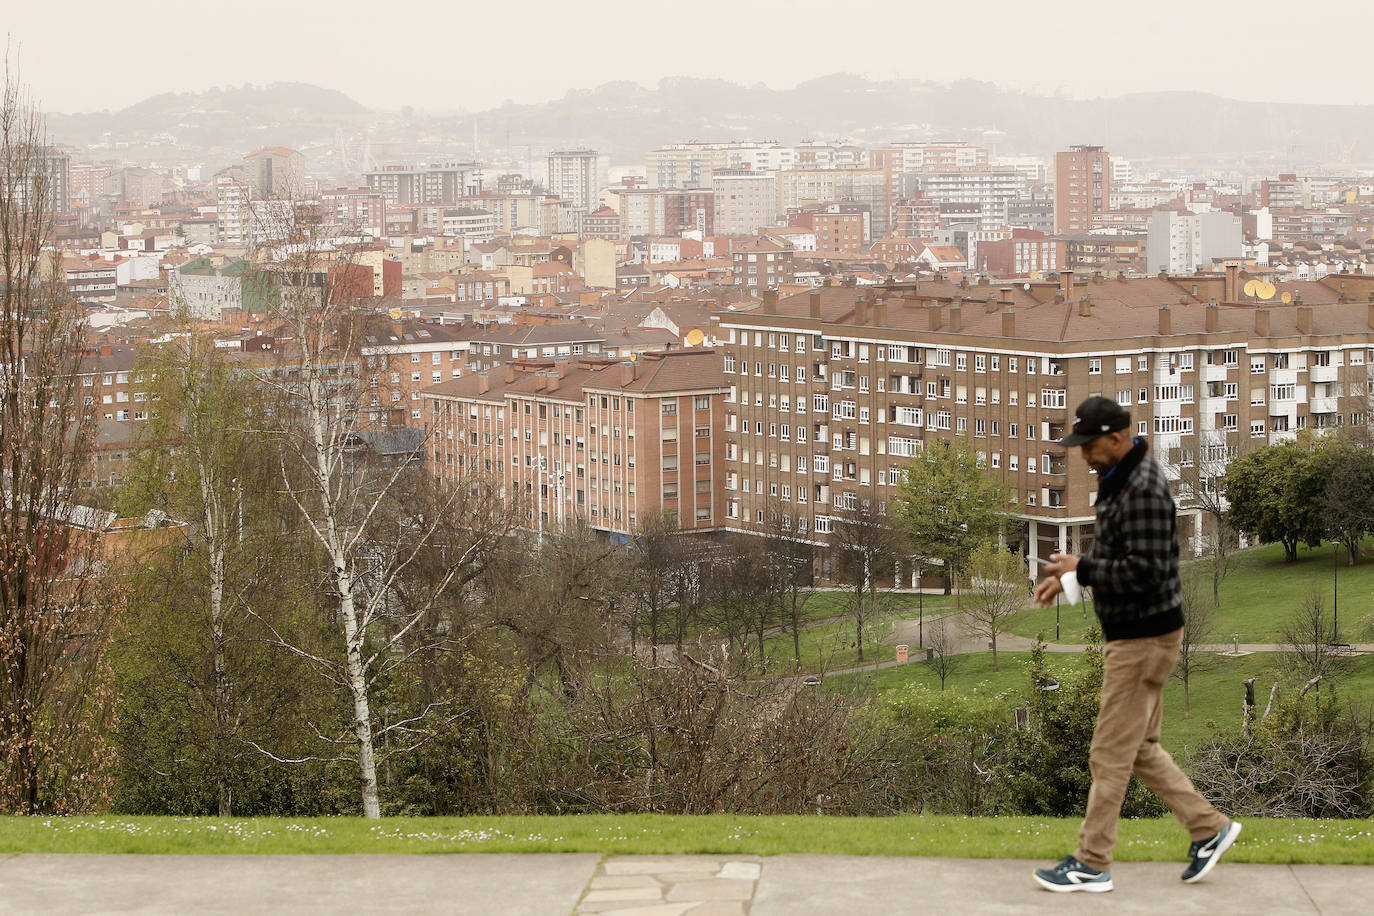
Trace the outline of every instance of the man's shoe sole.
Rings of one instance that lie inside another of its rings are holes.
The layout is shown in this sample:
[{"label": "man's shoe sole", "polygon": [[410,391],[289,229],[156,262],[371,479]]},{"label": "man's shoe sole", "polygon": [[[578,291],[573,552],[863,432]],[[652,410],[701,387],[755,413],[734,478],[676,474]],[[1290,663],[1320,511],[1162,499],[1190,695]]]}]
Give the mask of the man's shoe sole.
[{"label": "man's shoe sole", "polygon": [[1045,889],[1057,893],[1080,892],[1100,893],[1112,891],[1114,887],[1111,881],[1076,884],[1062,885],[1046,881],[1033,871],[1033,878]]},{"label": "man's shoe sole", "polygon": [[1226,836],[1222,838],[1214,852],[1196,875],[1183,879],[1184,883],[1195,883],[1205,877],[1215,866],[1223,854],[1230,848],[1241,833],[1243,828],[1241,823],[1232,821],[1228,826],[1234,827],[1233,831],[1229,830]]}]

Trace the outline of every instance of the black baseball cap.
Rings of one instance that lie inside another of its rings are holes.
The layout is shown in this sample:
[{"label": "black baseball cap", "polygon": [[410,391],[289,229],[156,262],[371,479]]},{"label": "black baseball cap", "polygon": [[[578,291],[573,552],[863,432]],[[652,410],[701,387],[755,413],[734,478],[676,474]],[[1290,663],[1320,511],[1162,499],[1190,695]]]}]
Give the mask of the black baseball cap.
[{"label": "black baseball cap", "polygon": [[1055,443],[1065,447],[1079,446],[1106,433],[1128,428],[1131,420],[1130,413],[1113,400],[1104,397],[1097,396],[1086,399],[1078,406],[1071,434]]}]

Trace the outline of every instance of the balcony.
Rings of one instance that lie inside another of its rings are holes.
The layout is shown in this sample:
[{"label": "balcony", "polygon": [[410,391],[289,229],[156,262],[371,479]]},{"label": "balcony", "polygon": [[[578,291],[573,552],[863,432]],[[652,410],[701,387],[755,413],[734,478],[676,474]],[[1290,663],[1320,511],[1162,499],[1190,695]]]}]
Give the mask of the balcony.
[{"label": "balcony", "polygon": [[1327,383],[1337,381],[1339,371],[1339,367],[1333,366],[1318,366],[1314,365],[1309,368],[1309,378],[1312,383]]},{"label": "balcony", "polygon": [[1312,414],[1333,414],[1339,412],[1339,398],[1333,397],[1314,397],[1309,400],[1309,409]]},{"label": "balcony", "polygon": [[1047,472],[1049,475],[1062,476],[1067,473],[1067,460],[1064,458],[1052,458]]},{"label": "balcony", "polygon": [[1203,365],[1199,370],[1199,381],[1203,383],[1224,381],[1226,379],[1228,368],[1235,368],[1219,364],[1217,365]]}]

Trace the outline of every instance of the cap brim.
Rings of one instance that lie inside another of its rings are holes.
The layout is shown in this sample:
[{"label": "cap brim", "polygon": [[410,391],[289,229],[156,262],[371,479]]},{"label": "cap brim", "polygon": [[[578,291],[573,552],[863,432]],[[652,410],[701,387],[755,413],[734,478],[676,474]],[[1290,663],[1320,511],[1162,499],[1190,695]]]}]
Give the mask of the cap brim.
[{"label": "cap brim", "polygon": [[1056,445],[1064,447],[1071,447],[1078,446],[1093,440],[1106,433],[1087,434],[1083,433],[1073,433],[1060,440],[1054,440]]}]

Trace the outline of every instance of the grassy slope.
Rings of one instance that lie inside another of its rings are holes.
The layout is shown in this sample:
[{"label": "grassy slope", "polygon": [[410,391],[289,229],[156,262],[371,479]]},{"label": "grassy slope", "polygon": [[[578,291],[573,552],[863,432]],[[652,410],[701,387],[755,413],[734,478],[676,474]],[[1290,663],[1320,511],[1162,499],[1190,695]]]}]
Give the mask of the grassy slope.
[{"label": "grassy slope", "polygon": [[[395,818],[372,823],[356,818],[222,820],[217,818],[0,818],[0,853],[347,854],[501,852],[593,852],[611,854],[772,854],[793,853],[941,856],[1055,859],[1074,845],[1078,823],[1075,819],[919,817],[870,818],[613,815],[551,817]],[[1233,862],[1374,864],[1374,822],[1248,820],[1244,836],[1227,858]],[[1127,861],[1179,861],[1186,849],[1186,837],[1172,819],[1122,821],[1117,858]]]},{"label": "grassy slope", "polygon": [[[1169,749],[1180,753],[1203,742],[1216,731],[1234,732],[1239,725],[1244,693],[1243,680],[1255,676],[1258,711],[1262,712],[1278,673],[1279,658],[1272,654],[1257,653],[1239,658],[1209,657],[1209,666],[1194,673],[1190,688],[1192,716],[1185,719],[1183,684],[1175,678],[1165,687],[1162,744]],[[999,652],[999,672],[993,672],[990,652],[959,657],[957,669],[947,677],[946,690],[1008,694],[1010,704],[1019,704],[1029,690],[1023,670],[1030,654]],[[940,684],[934,671],[920,661],[905,665],[828,679],[827,689],[862,691],[882,690],[917,681],[937,690]],[[1374,655],[1343,660],[1341,673],[1335,681],[1336,689],[1364,699],[1374,699]],[[1051,653],[1046,660],[1053,670],[1066,671],[1080,663],[1078,655]]]},{"label": "grassy slope", "polygon": [[[1215,615],[1215,642],[1230,642],[1235,633],[1242,643],[1281,642],[1284,625],[1290,614],[1314,591],[1322,596],[1326,611],[1330,613],[1332,597],[1332,552],[1329,545],[1313,550],[1300,549],[1298,561],[1285,563],[1280,545],[1266,545],[1236,554],[1234,568],[1221,586],[1221,604]],[[1336,577],[1342,640],[1349,642],[1374,641],[1374,562],[1366,560],[1354,568],[1344,565],[1343,553]],[[1009,630],[1031,638],[1042,632],[1052,642],[1055,630],[1055,608],[1027,610],[1012,619]],[[1082,607],[1062,607],[1061,612],[1061,642],[1081,642],[1088,622],[1083,619]],[[1190,564],[1184,568],[1200,575],[1199,587],[1202,599],[1210,599],[1210,581],[1202,564]]]}]

